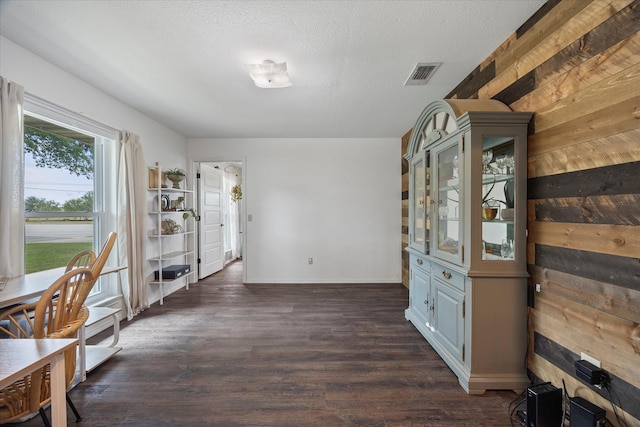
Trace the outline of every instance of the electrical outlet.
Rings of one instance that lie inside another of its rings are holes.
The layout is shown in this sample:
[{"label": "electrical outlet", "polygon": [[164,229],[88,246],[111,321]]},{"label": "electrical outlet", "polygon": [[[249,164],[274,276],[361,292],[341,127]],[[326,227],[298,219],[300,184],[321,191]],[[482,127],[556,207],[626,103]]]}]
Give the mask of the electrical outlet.
[{"label": "electrical outlet", "polygon": [[598,360],[587,354],[583,352],[581,352],[581,360],[584,360],[590,363],[599,368],[601,368],[601,362]]},{"label": "electrical outlet", "polygon": [[308,264],[311,265],[313,264],[313,259],[314,258],[310,257],[308,259]]},{"label": "electrical outlet", "polygon": [[536,293],[537,291],[538,293],[541,292],[541,285],[540,283],[536,283],[535,286]]}]

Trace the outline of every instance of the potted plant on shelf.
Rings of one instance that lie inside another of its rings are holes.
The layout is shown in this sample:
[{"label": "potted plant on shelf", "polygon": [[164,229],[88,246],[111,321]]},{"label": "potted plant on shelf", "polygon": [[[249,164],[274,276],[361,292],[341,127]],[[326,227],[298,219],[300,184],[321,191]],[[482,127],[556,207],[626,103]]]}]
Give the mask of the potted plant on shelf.
[{"label": "potted plant on shelf", "polygon": [[164,219],[161,223],[161,234],[164,235],[169,235],[179,233],[183,231],[183,228],[173,220],[171,219]]},{"label": "potted plant on shelf", "polygon": [[183,219],[186,220],[189,216],[189,215],[193,216],[196,221],[200,221],[200,217],[197,214],[194,209],[190,208],[185,208],[183,204],[184,200],[184,197],[180,196],[177,199],[177,210],[182,211],[183,211]]},{"label": "potted plant on shelf", "polygon": [[177,168],[173,168],[175,169],[170,169],[166,171],[165,172],[165,176],[173,183],[173,187],[172,188],[176,189],[180,189],[180,182],[184,180],[186,177],[186,173],[183,169]]}]

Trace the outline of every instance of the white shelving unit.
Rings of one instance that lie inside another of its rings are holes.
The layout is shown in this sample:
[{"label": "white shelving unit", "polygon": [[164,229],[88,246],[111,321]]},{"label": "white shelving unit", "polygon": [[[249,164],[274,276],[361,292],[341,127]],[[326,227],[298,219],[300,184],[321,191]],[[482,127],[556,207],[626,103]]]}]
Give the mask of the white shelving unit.
[{"label": "white shelving unit", "polygon": [[[149,284],[159,286],[160,296],[160,305],[164,303],[165,290],[164,286],[180,281],[184,281],[184,286],[188,291],[190,281],[196,272],[197,262],[195,258],[196,232],[196,221],[190,211],[194,200],[192,191],[187,189],[187,178],[180,183],[180,188],[173,188],[170,182],[165,185],[164,171],[158,163],[149,168],[149,191],[152,199],[149,214],[155,227],[150,232],[150,236],[156,243],[158,255],[147,259],[154,267],[154,271],[158,271],[158,278],[152,276]],[[176,278],[163,278],[163,271],[172,265],[189,265],[189,271]],[[163,221],[174,221],[181,229],[170,232],[163,230]],[[182,206],[172,206],[172,204],[178,205],[178,198],[183,198]],[[188,216],[186,220],[182,217],[186,212]]]}]

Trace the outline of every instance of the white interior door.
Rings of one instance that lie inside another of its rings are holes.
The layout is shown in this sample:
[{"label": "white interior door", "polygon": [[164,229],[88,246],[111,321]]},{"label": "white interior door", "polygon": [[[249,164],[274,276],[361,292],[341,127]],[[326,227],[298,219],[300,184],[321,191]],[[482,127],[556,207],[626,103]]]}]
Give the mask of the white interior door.
[{"label": "white interior door", "polygon": [[199,205],[199,210],[201,213],[199,247],[200,260],[199,271],[199,278],[201,279],[214,273],[222,269],[224,265],[223,218],[223,172],[209,165],[201,164],[200,166]]}]

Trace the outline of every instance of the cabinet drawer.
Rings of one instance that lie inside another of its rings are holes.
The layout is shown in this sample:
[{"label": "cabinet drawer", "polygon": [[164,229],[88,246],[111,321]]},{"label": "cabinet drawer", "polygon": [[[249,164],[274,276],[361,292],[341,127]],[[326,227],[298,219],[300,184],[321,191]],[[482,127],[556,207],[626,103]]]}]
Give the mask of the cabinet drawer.
[{"label": "cabinet drawer", "polygon": [[460,291],[464,292],[465,288],[464,281],[464,277],[462,274],[455,272],[448,268],[441,266],[437,264],[433,264],[432,269],[432,277],[440,281],[460,290]]},{"label": "cabinet drawer", "polygon": [[431,263],[425,258],[412,254],[410,256],[410,263],[412,268],[418,268],[428,273],[431,272]]}]

